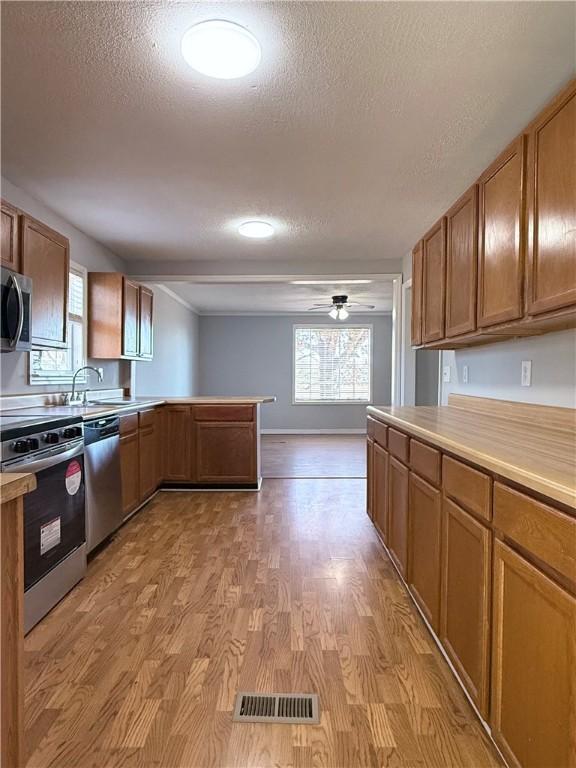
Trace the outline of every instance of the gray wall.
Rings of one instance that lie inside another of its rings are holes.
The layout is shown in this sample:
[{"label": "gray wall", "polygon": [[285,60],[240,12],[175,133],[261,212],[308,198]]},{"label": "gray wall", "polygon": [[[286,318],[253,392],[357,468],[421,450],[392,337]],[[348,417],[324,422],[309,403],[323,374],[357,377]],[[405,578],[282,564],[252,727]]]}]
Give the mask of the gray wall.
[{"label": "gray wall", "polygon": [[135,392],[138,396],[146,395],[178,397],[195,395],[198,391],[199,323],[199,319],[196,314],[169,295],[157,285],[150,285],[154,292],[154,357],[152,361],[135,363]]},{"label": "gray wall", "polygon": [[[276,395],[277,403],[262,405],[262,428],[270,430],[365,429],[366,409],[364,405],[292,405],[293,324],[325,322],[333,326],[334,321],[306,315],[288,316],[200,316],[200,395]],[[389,314],[368,319],[374,328],[373,347],[373,403],[383,405],[390,404],[392,319]],[[362,323],[367,317],[353,318]]]},{"label": "gray wall", "polygon": [[[442,402],[446,403],[450,392],[454,393],[540,404],[576,408],[576,330],[569,330],[526,339],[520,339],[454,352],[444,352],[442,364],[451,366],[451,383],[442,385]],[[520,387],[521,360],[532,360],[532,387]],[[465,363],[469,368],[469,384],[462,383],[462,370]]]},{"label": "gray wall", "polygon": [[[1,178],[1,193],[2,197],[44,223],[60,232],[69,238],[71,259],[91,271],[124,271],[124,264],[118,257],[99,243],[77,229],[50,209],[4,178]],[[60,387],[53,385],[28,385],[28,354],[14,352],[0,356],[0,393],[5,394],[34,394],[57,391],[61,389],[69,389],[69,384]],[[118,386],[120,379],[120,371],[119,362],[93,361],[94,364],[104,368],[104,382],[101,386],[108,388]]]}]

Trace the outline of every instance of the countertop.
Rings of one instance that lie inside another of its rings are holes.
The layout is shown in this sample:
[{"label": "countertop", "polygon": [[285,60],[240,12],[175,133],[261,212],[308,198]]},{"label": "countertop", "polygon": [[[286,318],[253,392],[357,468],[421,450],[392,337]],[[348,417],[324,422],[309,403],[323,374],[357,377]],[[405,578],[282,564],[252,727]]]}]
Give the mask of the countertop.
[{"label": "countertop", "polygon": [[500,476],[576,509],[576,429],[568,427],[557,428],[540,421],[520,421],[471,411],[450,405],[437,407],[420,406],[414,407],[388,407],[368,406],[368,414],[388,424],[488,470]]},{"label": "countertop", "polygon": [[35,489],[36,487],[36,479],[34,474],[28,473],[0,473],[0,502],[6,503]]}]

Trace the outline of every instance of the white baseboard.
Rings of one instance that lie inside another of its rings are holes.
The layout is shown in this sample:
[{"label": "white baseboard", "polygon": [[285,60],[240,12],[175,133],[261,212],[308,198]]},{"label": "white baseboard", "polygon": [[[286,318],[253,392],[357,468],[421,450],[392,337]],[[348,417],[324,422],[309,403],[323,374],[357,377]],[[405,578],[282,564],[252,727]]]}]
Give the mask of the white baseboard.
[{"label": "white baseboard", "polygon": [[260,434],[269,435],[319,435],[328,434],[355,435],[361,435],[366,434],[366,429],[362,428],[347,429],[341,428],[336,428],[334,429],[262,429]]}]

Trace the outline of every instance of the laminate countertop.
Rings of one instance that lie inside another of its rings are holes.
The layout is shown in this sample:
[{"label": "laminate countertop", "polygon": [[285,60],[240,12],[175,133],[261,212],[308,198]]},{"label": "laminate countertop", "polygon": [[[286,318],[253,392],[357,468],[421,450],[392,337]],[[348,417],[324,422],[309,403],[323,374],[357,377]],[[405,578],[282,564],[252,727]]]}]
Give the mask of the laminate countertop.
[{"label": "laminate countertop", "polygon": [[276,396],[244,396],[232,397],[198,396],[200,397],[165,398],[155,397],[121,398],[111,399],[110,405],[104,401],[83,406],[79,405],[53,405],[27,406],[14,409],[5,409],[0,414],[0,420],[2,415],[11,416],[42,416],[51,417],[80,416],[84,420],[120,414],[167,404],[182,405],[198,405],[205,404],[228,405],[236,405],[240,404],[253,405],[272,402],[276,400]]},{"label": "laminate countertop", "polygon": [[368,415],[413,436],[529,489],[576,509],[576,430],[568,417],[565,424],[551,426],[542,421],[508,419],[498,415],[488,415],[448,405],[436,407],[421,406],[389,407],[367,406]]},{"label": "laminate countertop", "polygon": [[0,473],[0,502],[6,503],[35,489],[36,487],[36,479],[34,474],[28,473]]}]

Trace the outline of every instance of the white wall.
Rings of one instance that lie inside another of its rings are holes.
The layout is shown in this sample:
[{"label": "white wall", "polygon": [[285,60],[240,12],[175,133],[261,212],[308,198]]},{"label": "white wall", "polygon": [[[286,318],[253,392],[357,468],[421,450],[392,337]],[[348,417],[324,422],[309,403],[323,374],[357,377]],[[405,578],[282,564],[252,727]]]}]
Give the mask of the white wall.
[{"label": "white wall", "polygon": [[[320,323],[333,324],[333,320],[305,315],[288,316],[200,316],[200,394],[213,395],[275,395],[278,402],[262,406],[262,425],[264,429],[294,430],[337,429],[364,430],[366,422],[366,408],[362,405],[293,405],[292,377],[293,363],[293,325],[297,323]],[[380,405],[390,404],[392,320],[390,315],[378,315],[368,319],[374,328],[373,402]],[[362,322],[368,318],[363,316],[355,321]]]},{"label": "white wall", "polygon": [[152,361],[135,363],[134,390],[136,395],[170,396],[175,397],[196,395],[198,391],[199,325],[199,317],[159,286],[150,284],[154,294],[154,356]]},{"label": "white wall", "polygon": [[[124,271],[124,265],[121,259],[99,243],[77,229],[46,206],[30,196],[22,189],[14,185],[6,179],[1,178],[1,193],[2,197],[27,213],[60,232],[69,238],[71,259],[91,271]],[[28,353],[11,352],[0,356],[0,393],[5,394],[34,394],[61,389],[69,389],[69,385],[58,387],[54,385],[28,385]],[[110,388],[118,386],[120,379],[120,364],[116,361],[100,361],[87,361],[104,368],[104,384],[97,385],[96,377],[89,382],[95,386]]]},{"label": "white wall", "polygon": [[[576,408],[576,330],[569,330],[526,339],[513,340],[454,352],[443,352],[442,365],[451,365],[451,383],[442,385],[442,403],[446,403],[450,392],[455,393],[522,402]],[[523,388],[520,384],[522,360],[532,360],[532,386]],[[462,384],[462,371],[464,365],[469,365],[469,384]]]}]

